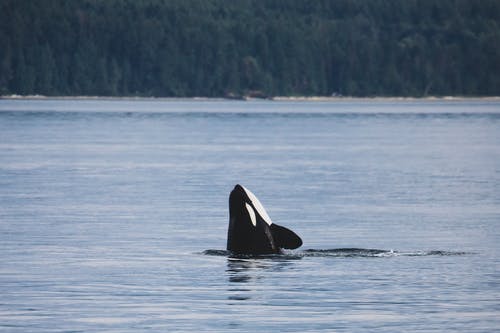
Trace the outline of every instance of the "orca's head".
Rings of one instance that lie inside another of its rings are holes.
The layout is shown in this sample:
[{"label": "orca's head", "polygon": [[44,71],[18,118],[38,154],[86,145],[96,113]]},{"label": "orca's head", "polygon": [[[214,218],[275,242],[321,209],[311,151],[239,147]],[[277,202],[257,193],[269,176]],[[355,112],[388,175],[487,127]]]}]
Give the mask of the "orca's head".
[{"label": "orca's head", "polygon": [[250,222],[255,228],[257,224],[257,220],[263,221],[270,226],[272,222],[269,216],[257,197],[249,190],[242,186],[237,184],[234,188],[230,195],[229,202],[230,216],[246,217],[245,222]]},{"label": "orca's head", "polygon": [[229,208],[230,218],[228,232],[227,249],[235,253],[246,254],[260,254],[279,253],[281,248],[293,249],[302,245],[302,240],[292,231],[273,223],[260,201],[251,191],[238,184],[234,188],[231,193],[229,199]]}]

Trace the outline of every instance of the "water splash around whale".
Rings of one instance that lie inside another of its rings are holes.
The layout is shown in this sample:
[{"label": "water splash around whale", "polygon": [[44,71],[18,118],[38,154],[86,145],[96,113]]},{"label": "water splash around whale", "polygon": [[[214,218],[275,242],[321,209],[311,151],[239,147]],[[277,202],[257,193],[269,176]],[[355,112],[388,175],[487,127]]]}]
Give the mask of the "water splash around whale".
[{"label": "water splash around whale", "polygon": [[331,249],[308,249],[297,251],[283,251],[283,253],[266,255],[249,255],[235,254],[230,251],[225,250],[209,249],[202,252],[203,255],[218,256],[225,256],[231,258],[242,259],[249,259],[253,258],[262,259],[268,258],[269,259],[277,258],[284,259],[299,259],[307,257],[321,257],[344,258],[379,258],[404,257],[442,256],[461,256],[471,254],[471,252],[439,250],[424,250],[408,251],[388,250],[376,249],[354,248],[335,248]]}]

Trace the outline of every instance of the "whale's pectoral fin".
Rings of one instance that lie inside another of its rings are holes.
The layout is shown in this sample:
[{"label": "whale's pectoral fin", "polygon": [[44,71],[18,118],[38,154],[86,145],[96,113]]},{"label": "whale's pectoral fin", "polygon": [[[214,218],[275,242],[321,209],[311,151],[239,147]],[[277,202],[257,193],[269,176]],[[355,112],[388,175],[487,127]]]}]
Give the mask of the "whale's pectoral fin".
[{"label": "whale's pectoral fin", "polygon": [[291,249],[296,249],[302,245],[302,241],[300,237],[292,231],[286,228],[274,223],[270,225],[270,229],[274,239],[276,246],[280,248]]}]

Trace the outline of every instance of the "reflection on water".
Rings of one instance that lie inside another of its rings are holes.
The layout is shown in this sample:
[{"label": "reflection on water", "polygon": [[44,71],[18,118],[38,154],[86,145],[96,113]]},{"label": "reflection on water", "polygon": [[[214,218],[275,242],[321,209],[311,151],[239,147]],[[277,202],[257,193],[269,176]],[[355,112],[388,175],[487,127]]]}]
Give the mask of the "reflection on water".
[{"label": "reflection on water", "polygon": [[229,294],[228,299],[240,301],[250,300],[255,291],[252,287],[259,283],[267,275],[279,272],[294,264],[288,258],[276,256],[275,257],[246,259],[242,258],[228,257],[227,262],[227,272],[229,284],[228,292]]},{"label": "reflection on water", "polygon": [[229,277],[229,281],[235,283],[245,283],[251,280],[259,277],[255,275],[255,268],[264,268],[257,261],[249,260],[237,259],[233,259],[229,258],[227,264],[228,267],[227,270]]},{"label": "reflection on water", "polygon": [[229,258],[227,261],[227,271],[230,283],[243,284],[239,286],[232,287],[228,289],[229,297],[228,295],[228,300],[243,301],[251,299],[251,289],[244,286],[253,280],[258,279],[258,276],[255,275],[256,271],[252,272],[257,266],[256,262],[244,260],[233,259]]}]

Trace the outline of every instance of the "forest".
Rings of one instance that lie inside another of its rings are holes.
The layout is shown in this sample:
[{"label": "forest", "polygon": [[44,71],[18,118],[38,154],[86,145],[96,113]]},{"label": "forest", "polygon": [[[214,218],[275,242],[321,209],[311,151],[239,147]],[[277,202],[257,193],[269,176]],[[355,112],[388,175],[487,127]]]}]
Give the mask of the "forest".
[{"label": "forest", "polygon": [[500,95],[500,0],[205,0],[0,0],[0,95],[95,96],[215,97],[330,96],[496,96]]}]

